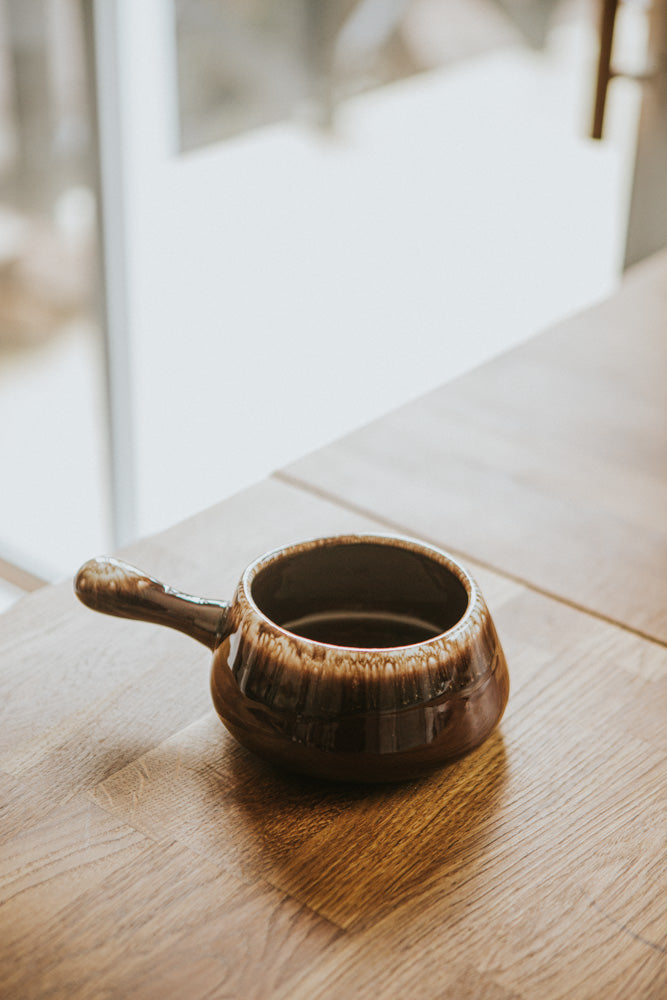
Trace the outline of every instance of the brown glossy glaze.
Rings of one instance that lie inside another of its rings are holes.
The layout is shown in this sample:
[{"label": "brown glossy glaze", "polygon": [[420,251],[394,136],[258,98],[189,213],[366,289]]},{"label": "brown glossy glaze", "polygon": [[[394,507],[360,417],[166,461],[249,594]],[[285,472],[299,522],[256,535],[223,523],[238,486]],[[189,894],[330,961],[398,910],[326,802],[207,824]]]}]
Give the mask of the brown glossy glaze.
[{"label": "brown glossy glaze", "polygon": [[489,735],[503,714],[510,688],[506,663],[490,614],[471,576],[446,553],[410,539],[381,535],[323,538],[272,552],[253,563],[243,575],[231,605],[188,598],[113,560],[85,564],[77,580],[77,594],[90,606],[107,613],[145,619],[178,628],[214,648],[211,683],[214,707],[225,725],[241,744],[273,763],[316,776],[350,781],[389,781],[415,777],[475,748]]},{"label": "brown glossy glaze", "polygon": [[[480,745],[498,723],[506,705],[509,687],[506,663],[493,623],[482,597],[470,576],[445,553],[411,540],[386,536],[352,536],[319,540],[273,553],[257,561],[243,576],[230,612],[231,632],[214,653],[211,684],[215,709],[239,742],[265,758],[303,772],[345,780],[382,781],[415,777]],[[290,619],[312,601],[310,618],[326,608],[342,617],[340,602],[359,613],[372,611],[447,626],[419,643],[371,648],[341,646],[296,635]],[[264,606],[280,612],[278,623],[264,613]]]},{"label": "brown glossy glaze", "polygon": [[114,616],[150,622],[179,630],[214,649],[225,632],[225,623],[229,602],[211,601],[185,594],[168,587],[125,562],[111,557],[97,557],[86,562],[79,570],[75,580],[75,591],[78,598],[91,609]]}]

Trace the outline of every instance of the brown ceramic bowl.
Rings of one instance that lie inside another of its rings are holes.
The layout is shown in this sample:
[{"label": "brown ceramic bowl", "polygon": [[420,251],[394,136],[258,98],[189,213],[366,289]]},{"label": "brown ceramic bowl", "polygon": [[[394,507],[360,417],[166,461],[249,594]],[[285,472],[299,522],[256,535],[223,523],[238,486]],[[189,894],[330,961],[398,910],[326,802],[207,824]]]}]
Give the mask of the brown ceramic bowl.
[{"label": "brown ceramic bowl", "polygon": [[449,554],[412,539],[382,535],[354,535],[319,539],[279,549],[259,558],[245,570],[232,602],[208,601],[175,592],[118,560],[105,558],[87,562],[78,573],[75,592],[83,602],[97,611],[169,625],[190,635],[213,649],[211,687],[214,706],[224,724],[241,744],[275,764],[312,775],[351,781],[388,781],[416,777],[470,751],[486,739],[503,714],[510,689],[506,661],[485,602],[471,576]]}]

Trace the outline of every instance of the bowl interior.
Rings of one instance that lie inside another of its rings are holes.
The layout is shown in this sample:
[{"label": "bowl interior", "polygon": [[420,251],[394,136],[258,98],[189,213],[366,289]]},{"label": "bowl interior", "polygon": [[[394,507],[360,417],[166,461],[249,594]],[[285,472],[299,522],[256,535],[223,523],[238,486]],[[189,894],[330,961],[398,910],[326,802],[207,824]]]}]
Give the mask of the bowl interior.
[{"label": "bowl interior", "polygon": [[330,645],[357,648],[387,648],[414,645],[441,634],[454,626],[465,614],[470,599],[464,576],[446,563],[420,549],[376,541],[359,541],[303,547],[270,562],[256,573],[251,586],[252,598],[262,613],[277,625],[297,635]]}]

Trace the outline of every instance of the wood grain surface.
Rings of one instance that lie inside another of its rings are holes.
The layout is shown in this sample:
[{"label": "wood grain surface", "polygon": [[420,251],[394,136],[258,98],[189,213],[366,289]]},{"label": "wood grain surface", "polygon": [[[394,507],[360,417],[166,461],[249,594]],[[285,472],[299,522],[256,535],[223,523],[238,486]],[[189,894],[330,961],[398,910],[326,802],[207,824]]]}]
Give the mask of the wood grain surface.
[{"label": "wood grain surface", "polygon": [[[616,333],[608,336],[606,356],[594,358],[585,338],[600,327],[596,310],[575,336],[559,330],[479,373],[479,403],[456,479],[447,466],[472,388],[433,396],[386,419],[391,433],[376,425],[300,465],[306,488],[274,478],[120,554],[170,585],[201,596],[228,600],[246,563],[276,545],[329,533],[380,530],[389,522],[475,554],[465,561],[482,588],[505,650],[511,675],[510,703],[498,731],[476,752],[423,780],[380,787],[332,785],[283,773],[256,759],[233,741],[212,711],[208,687],[210,651],[179,633],[148,624],[104,618],[77,604],[69,583],[32,593],[0,618],[0,998],[6,1000],[152,998],[314,1000],[433,1000],[659,1000],[667,994],[666,918],[667,650],[662,642],[658,545],[662,529],[656,499],[662,486],[655,429],[657,399],[645,351],[620,375],[627,352]],[[541,407],[532,383],[559,382],[562,410]],[[650,293],[654,273],[649,267],[629,284],[637,309]],[[497,504],[487,526],[470,526],[465,516],[484,513],[484,488]],[[515,387],[513,410],[497,371]],[[341,502],[314,495],[318,489],[339,490]],[[590,421],[582,424],[586,398],[591,398]],[[498,406],[496,437],[491,434],[493,406]],[[378,507],[377,519],[354,507]],[[525,428],[529,393],[534,416]],[[597,464],[580,484],[589,461]]]},{"label": "wood grain surface", "polygon": [[[510,704],[500,729],[479,751],[427,779],[387,788],[332,786],[274,771],[234,744],[212,712],[207,691],[209,651],[178,634],[153,626],[102,618],[77,605],[68,584],[30,595],[0,620],[0,678],[4,723],[0,730],[0,994],[4,997],[442,997],[463,998],[658,997],[665,986],[667,932],[663,910],[666,653],[661,647],[472,563],[505,645],[512,676]],[[288,539],[338,531],[377,529],[379,524],[283,484],[269,480],[196,519],[123,553],[171,583],[197,593],[227,598],[243,567],[254,555]]]},{"label": "wood grain surface", "polygon": [[619,293],[611,299],[286,468],[281,477],[380,518],[398,530],[408,530],[464,556],[472,557],[543,590],[654,638],[667,639],[667,251],[632,270]]}]

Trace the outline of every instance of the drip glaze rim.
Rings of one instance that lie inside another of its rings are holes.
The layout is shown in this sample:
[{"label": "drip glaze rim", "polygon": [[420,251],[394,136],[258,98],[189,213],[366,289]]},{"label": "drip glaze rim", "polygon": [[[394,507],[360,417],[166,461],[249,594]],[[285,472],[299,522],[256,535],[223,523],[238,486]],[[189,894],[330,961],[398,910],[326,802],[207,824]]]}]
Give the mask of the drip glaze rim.
[{"label": "drip glaze rim", "polygon": [[[246,604],[269,630],[292,641],[312,647],[352,654],[367,653],[387,654],[440,644],[443,640],[456,639],[459,633],[466,631],[481,596],[474,580],[458,561],[442,549],[409,536],[379,533],[363,533],[317,537],[304,541],[275,548],[254,560],[243,572],[236,597],[241,605]],[[423,556],[448,569],[463,587],[467,596],[466,608],[460,618],[448,629],[420,642],[388,647],[350,646],[334,644],[307,638],[280,625],[272,619],[259,607],[252,594],[252,585],[257,575],[273,563],[287,557],[295,556],[318,548],[370,544],[404,549]]]}]

